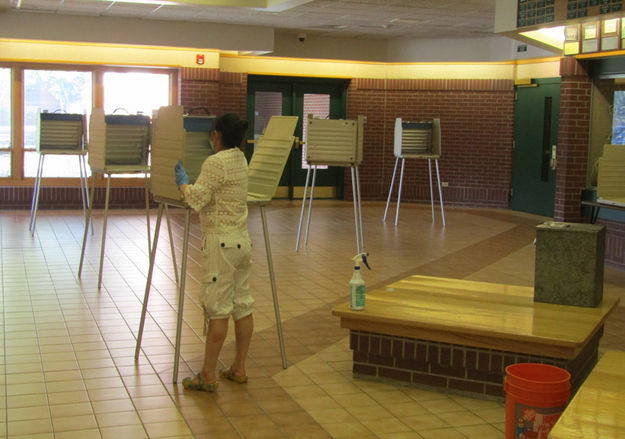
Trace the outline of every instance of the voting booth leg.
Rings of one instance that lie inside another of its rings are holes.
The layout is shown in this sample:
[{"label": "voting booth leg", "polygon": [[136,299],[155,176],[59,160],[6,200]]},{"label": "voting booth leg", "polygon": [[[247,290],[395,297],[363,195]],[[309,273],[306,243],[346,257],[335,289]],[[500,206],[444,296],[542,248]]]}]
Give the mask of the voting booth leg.
[{"label": "voting booth leg", "polygon": [[355,228],[357,249],[357,253],[361,253],[362,249],[361,250],[361,245],[359,227],[358,209],[357,192],[355,169],[354,167],[351,167],[351,178],[352,184],[353,202],[354,212]]},{"label": "voting booth leg", "polygon": [[177,267],[172,231],[171,222],[169,214],[168,206],[165,202],[164,206],[168,230],[168,233],[170,244],[171,253],[176,285],[180,284],[179,283],[179,277]]},{"label": "voting booth leg", "polygon": [[434,204],[433,185],[432,180],[431,159],[428,159],[429,182],[430,188],[431,208],[432,222],[434,222],[435,221]]},{"label": "voting booth leg", "polygon": [[80,260],[78,274],[78,278],[80,279],[83,267],[87,236],[90,222],[92,224],[91,216],[92,218],[92,210],[94,198],[94,194],[96,183],[96,174],[92,170],[92,185],[90,191],[89,206],[87,212],[87,219],[85,222],[85,227],[83,237],[82,247]]},{"label": "voting booth leg", "polygon": [[185,220],[185,224],[183,238],[183,249],[181,265],[180,279],[178,293],[178,306],[175,345],[175,353],[173,371],[173,383],[177,382],[180,353],[181,334],[185,289],[186,271],[188,248],[189,235],[190,231],[190,223],[191,209],[186,207]]},{"label": "voting booth leg", "polygon": [[107,174],[107,182],[105,198],[105,206],[103,224],[101,244],[98,276],[98,280],[97,287],[100,291],[102,280],[103,262],[104,258],[107,228],[108,212],[110,196],[111,174]]},{"label": "voting booth leg", "polygon": [[365,245],[364,240],[364,231],[362,219],[361,198],[360,186],[359,175],[359,168],[357,165],[355,168],[357,193],[358,209],[359,226],[360,234],[360,239],[361,249],[365,250],[364,249]]},{"label": "voting booth leg", "polygon": [[145,175],[145,192],[146,214],[147,229],[148,251],[149,255],[151,251],[151,240],[150,217],[150,205],[149,188],[149,184],[148,173],[146,170]]},{"label": "voting booth leg", "polygon": [[387,214],[392,194],[395,178],[399,157],[396,157],[394,168],[393,172],[388,196],[385,210],[383,220],[384,223],[386,220]]},{"label": "voting booth leg", "polygon": [[36,218],[37,216],[39,199],[41,182],[42,178],[44,158],[45,156],[44,154],[40,154],[38,164],[37,174],[36,175],[33,193],[33,200],[31,204],[31,212],[30,225],[29,230],[31,230],[31,235],[34,236],[36,225]]},{"label": "voting booth leg", "polygon": [[155,260],[162,216],[163,212],[163,203],[159,204],[154,234],[154,240],[151,247],[149,262],[149,266],[144,296],[142,309],[138,331],[135,352],[135,361],[138,361],[146,315],[149,296]]},{"label": "voting booth leg", "polygon": [[313,171],[312,181],[311,186],[311,190],[308,209],[307,220],[305,235],[305,245],[307,245],[308,241],[310,221],[311,219],[312,205],[314,196],[314,192],[316,180],[317,167],[315,164]]},{"label": "voting booth leg", "polygon": [[263,229],[267,260],[272,291],[276,324],[280,348],[283,369],[287,369],[287,361],[283,336],[282,329],[276,285],[270,244],[267,223],[264,206],[260,206]]},{"label": "voting booth leg", "polygon": [[441,209],[442,221],[444,228],[446,224],[445,219],[445,218],[443,202],[442,191],[439,172],[438,159],[435,159],[435,163],[437,178],[438,189],[439,195],[439,200]]},{"label": "voting booth leg", "polygon": [[[78,155],[79,164],[80,172],[80,186],[84,217],[85,222],[89,222],[88,214],[89,200],[88,179],[86,163],[84,155]],[[94,234],[93,225],[91,220],[91,231],[92,235]]]},{"label": "voting booth leg", "polygon": [[395,219],[394,225],[397,226],[398,222],[398,218],[401,199],[402,188],[403,184],[403,178],[404,172],[405,158],[401,157],[401,163],[400,180],[398,190],[398,194]]},{"label": "voting booth leg", "polygon": [[310,172],[311,168],[309,165],[307,172],[304,191],[302,200],[302,204],[300,212],[297,235],[296,246],[295,251],[298,252],[301,233],[301,229],[302,225],[304,212],[305,208],[309,182],[310,178]]}]

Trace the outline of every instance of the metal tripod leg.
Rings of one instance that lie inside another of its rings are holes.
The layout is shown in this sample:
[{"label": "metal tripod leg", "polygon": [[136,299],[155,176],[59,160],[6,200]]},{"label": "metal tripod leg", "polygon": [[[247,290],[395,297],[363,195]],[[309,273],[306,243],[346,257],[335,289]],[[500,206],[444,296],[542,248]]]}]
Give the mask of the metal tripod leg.
[{"label": "metal tripod leg", "polygon": [[30,229],[33,237],[35,232],[38,209],[39,200],[41,183],[43,171],[43,167],[45,155],[40,153],[39,164],[36,177],[35,184],[36,189],[34,194],[33,205],[31,208],[31,225]]},{"label": "metal tripod leg", "polygon": [[150,210],[149,187],[149,183],[148,174],[146,170],[145,175],[145,188],[146,216],[147,230],[148,248],[148,252],[151,252],[151,240],[150,217]]},{"label": "metal tripod leg", "polygon": [[439,195],[439,199],[441,208],[441,212],[443,225],[445,227],[446,224],[445,219],[444,209],[443,202],[442,191],[439,172],[438,159],[435,159],[435,164],[437,176],[437,180]]},{"label": "metal tripod leg", "polygon": [[302,204],[300,212],[297,235],[296,246],[295,251],[298,252],[301,233],[301,230],[306,201],[307,194],[309,181],[310,177],[310,171],[311,167],[309,165],[307,172],[304,192],[302,200]]},{"label": "metal tripod leg", "polygon": [[397,226],[398,222],[398,218],[401,199],[402,188],[403,184],[403,178],[404,172],[405,158],[401,158],[402,161],[400,175],[400,180],[399,184],[397,201],[396,212],[395,221],[394,225]]},{"label": "metal tripod leg", "polygon": [[151,247],[149,267],[145,289],[142,309],[135,350],[135,361],[138,361],[144,327],[151,284],[159,235],[164,203],[159,203],[157,218],[154,233],[154,241]]},{"label": "metal tripod leg", "polygon": [[311,185],[311,191],[309,201],[307,220],[305,235],[305,245],[307,245],[308,241],[309,231],[311,216],[313,199],[314,195],[314,191],[316,180],[317,166],[315,165],[314,167]]},{"label": "metal tripod leg", "polygon": [[80,172],[80,186],[84,217],[85,222],[90,221],[91,231],[92,236],[94,233],[92,221],[88,217],[89,198],[88,187],[88,182],[87,169],[84,155],[78,155],[79,164]]},{"label": "metal tripod leg", "polygon": [[434,204],[433,185],[432,182],[431,159],[428,159],[428,160],[429,182],[430,186],[431,208],[432,220],[433,223],[435,221]]},{"label": "metal tripod leg", "polygon": [[388,196],[385,210],[383,220],[384,223],[386,220],[387,214],[391,198],[396,174],[399,157],[396,157],[393,173]]},{"label": "metal tripod leg", "polygon": [[277,291],[270,244],[267,223],[264,206],[260,206],[263,229],[266,251],[267,260],[272,290],[273,299],[275,316],[282,361],[282,365],[285,370],[287,367],[287,362],[284,343],[278,300]]},{"label": "metal tripod leg", "polygon": [[175,281],[177,286],[179,283],[179,275],[178,273],[173,239],[171,223],[169,213],[168,206],[169,205],[165,204],[165,212],[168,230],[172,260],[175,277]]},{"label": "metal tripod leg", "polygon": [[359,223],[360,237],[360,247],[363,251],[365,246],[364,241],[364,233],[362,220],[361,197],[360,187],[359,174],[359,170],[358,166],[355,167],[356,185],[357,198],[358,214]]},{"label": "metal tripod leg", "polygon": [[176,332],[175,345],[175,353],[173,371],[173,383],[177,382],[180,353],[180,347],[182,323],[185,289],[186,271],[190,223],[191,209],[186,207],[185,220],[185,225],[183,235],[183,249],[181,267],[180,278],[178,292],[178,306]]},{"label": "metal tripod leg", "polygon": [[351,167],[351,180],[352,184],[353,202],[354,209],[355,231],[356,235],[357,253],[361,253],[360,241],[359,224],[358,216],[357,199],[357,192],[355,180],[355,174],[354,167]]},{"label": "metal tripod leg", "polygon": [[89,223],[92,222],[92,210],[94,199],[94,194],[96,182],[96,174],[92,170],[92,185],[90,193],[91,193],[89,200],[89,205],[87,213],[87,219],[85,222],[85,226],[82,245],[81,254],[78,273],[78,278],[82,277],[81,276],[83,265],[86,245],[86,241],[89,227]]},{"label": "metal tripod leg", "polygon": [[107,227],[108,212],[110,195],[110,187],[112,178],[111,174],[107,174],[107,182],[105,200],[105,205],[102,234],[100,254],[99,270],[97,287],[100,291],[102,280],[103,263],[104,257],[105,247]]}]

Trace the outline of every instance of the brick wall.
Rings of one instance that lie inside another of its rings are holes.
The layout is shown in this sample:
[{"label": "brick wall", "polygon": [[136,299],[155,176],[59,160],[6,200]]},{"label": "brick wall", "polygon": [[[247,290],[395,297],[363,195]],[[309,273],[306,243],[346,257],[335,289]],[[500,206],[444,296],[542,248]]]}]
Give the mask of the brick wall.
[{"label": "brick wall", "polygon": [[[364,159],[360,169],[362,198],[381,200],[387,197],[395,161],[393,146],[395,117],[401,117],[405,120],[429,118],[439,118],[441,122],[442,157],[439,161],[441,180],[450,184],[443,191],[444,203],[461,205],[507,208],[509,204],[509,194],[512,164],[512,144],[514,133],[514,89],[512,80],[387,80],[355,79],[351,82],[348,94],[347,117],[354,120],[360,113],[368,117],[365,127]],[[402,200],[429,202],[428,164],[426,160],[406,160]],[[344,187],[346,200],[351,198],[351,183],[347,172]],[[396,178],[394,198],[397,192],[398,178]],[[432,163],[433,177],[435,182],[435,171]]]},{"label": "brick wall", "polygon": [[[189,112],[193,108],[199,107],[207,109],[210,114],[217,114],[219,111],[219,87],[220,69],[185,68],[181,69],[180,95],[181,105],[183,105],[185,112]],[[203,114],[200,111],[196,114]]]},{"label": "brick wall", "polygon": [[[42,187],[40,192],[39,209],[82,209],[82,198],[79,187]],[[130,187],[120,188],[112,187],[110,193],[109,208],[145,208],[145,188],[141,187]],[[2,205],[2,209],[30,209],[33,195],[33,187],[0,187],[0,199],[3,200]],[[97,187],[95,193],[95,197],[94,208],[104,208],[105,196],[105,187]]]},{"label": "brick wall", "polygon": [[571,359],[558,358],[444,343],[354,330],[350,330],[350,347],[353,351],[353,374],[399,381],[420,386],[440,388],[456,393],[468,393],[474,396],[497,398],[503,398],[504,394],[503,385],[506,367],[511,364],[532,362],[553,365],[567,370],[571,375],[571,386],[574,393],[598,360],[598,345],[603,332],[603,326],[589,338],[589,341],[575,358]]},{"label": "brick wall", "polygon": [[582,63],[573,58],[562,58],[560,66],[561,82],[559,123],[558,134],[557,167],[554,219],[558,221],[579,222],[581,214],[580,208],[581,192],[586,184],[591,105],[591,82]]}]

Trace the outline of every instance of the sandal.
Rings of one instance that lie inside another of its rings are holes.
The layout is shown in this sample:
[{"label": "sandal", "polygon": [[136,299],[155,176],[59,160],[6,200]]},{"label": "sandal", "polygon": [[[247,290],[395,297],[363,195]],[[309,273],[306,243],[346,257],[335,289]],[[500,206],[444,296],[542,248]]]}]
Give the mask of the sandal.
[{"label": "sandal", "polygon": [[[218,382],[216,381],[212,383],[205,383],[202,379],[199,372],[195,377],[188,377],[183,379],[182,382],[184,389],[191,390],[195,390],[209,392],[215,392],[218,386]],[[197,382],[193,382],[193,378],[197,378]]]},{"label": "sandal", "polygon": [[247,375],[243,376],[236,376],[231,368],[227,369],[220,372],[220,375],[224,378],[235,382],[239,384],[243,384],[248,382],[248,377]]}]

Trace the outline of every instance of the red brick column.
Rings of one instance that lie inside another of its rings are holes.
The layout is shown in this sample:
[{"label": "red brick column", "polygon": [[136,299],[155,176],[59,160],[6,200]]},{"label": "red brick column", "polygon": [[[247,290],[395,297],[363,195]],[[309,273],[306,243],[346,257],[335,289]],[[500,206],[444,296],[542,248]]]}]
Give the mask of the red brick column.
[{"label": "red brick column", "polygon": [[221,72],[219,81],[219,113],[223,113],[230,112],[235,113],[244,118],[246,117],[247,87],[247,73],[239,73]]},{"label": "red brick column", "polygon": [[591,103],[591,82],[583,64],[574,58],[562,58],[560,65],[561,85],[557,156],[557,170],[554,219],[558,221],[579,222],[581,218],[580,210],[581,190],[586,186],[586,172],[587,166]]},{"label": "red brick column", "polygon": [[220,70],[203,68],[186,67],[181,69],[180,94],[180,100],[186,112],[195,107],[203,107],[207,109],[211,115],[219,113],[219,88]]}]

